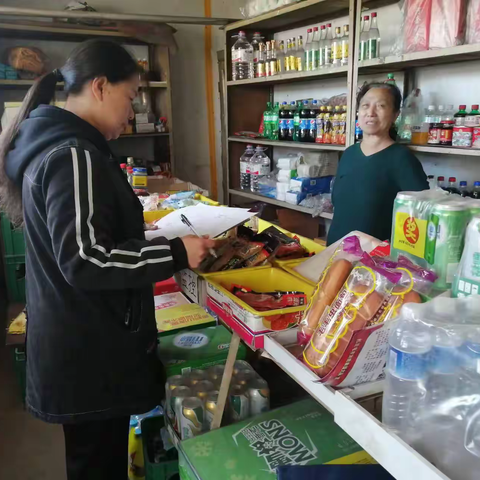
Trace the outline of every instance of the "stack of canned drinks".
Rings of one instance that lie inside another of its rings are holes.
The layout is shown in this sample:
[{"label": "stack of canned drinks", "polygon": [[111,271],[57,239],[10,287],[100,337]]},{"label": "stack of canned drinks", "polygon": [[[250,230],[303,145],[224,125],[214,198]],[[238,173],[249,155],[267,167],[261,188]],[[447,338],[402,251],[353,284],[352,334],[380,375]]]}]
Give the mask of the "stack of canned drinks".
[{"label": "stack of canned drinks", "polygon": [[[170,421],[182,440],[194,437],[210,430],[217,407],[219,390],[224,370],[224,365],[216,365],[204,370],[197,369],[183,375],[177,375],[169,377],[166,384],[166,406],[165,410]],[[247,362],[238,359],[235,364],[227,402],[225,420],[232,423],[260,414],[269,410],[270,394],[267,382],[259,376]]]}]

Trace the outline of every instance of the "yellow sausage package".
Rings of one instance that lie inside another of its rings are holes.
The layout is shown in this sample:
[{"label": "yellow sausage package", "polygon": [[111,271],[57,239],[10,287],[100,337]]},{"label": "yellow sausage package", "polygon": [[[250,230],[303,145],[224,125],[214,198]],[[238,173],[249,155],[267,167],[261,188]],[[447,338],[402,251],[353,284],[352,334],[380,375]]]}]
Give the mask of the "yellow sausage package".
[{"label": "yellow sausage package", "polygon": [[[357,348],[352,349],[348,348],[356,332],[367,331],[363,344],[367,339],[369,335],[367,327],[373,327],[382,324],[388,312],[386,308],[393,290],[401,279],[402,274],[378,265],[368,254],[364,253],[360,261],[352,270],[345,283],[335,298],[329,309],[322,315],[318,326],[303,353],[304,363],[317,374],[323,382],[333,385],[339,385],[348,371],[348,366],[357,359],[356,352],[360,353],[361,349],[362,339],[354,339],[359,342]],[[346,353],[348,358],[343,358]],[[384,356],[381,362],[385,361]]]}]

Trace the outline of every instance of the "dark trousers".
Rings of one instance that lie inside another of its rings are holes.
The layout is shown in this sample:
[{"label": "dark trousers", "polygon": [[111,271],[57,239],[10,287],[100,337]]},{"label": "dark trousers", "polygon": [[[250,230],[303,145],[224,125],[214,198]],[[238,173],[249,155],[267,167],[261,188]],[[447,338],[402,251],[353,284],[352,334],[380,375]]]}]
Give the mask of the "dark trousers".
[{"label": "dark trousers", "polygon": [[78,423],[74,424],[63,425],[65,440],[67,475],[68,480],[126,480],[128,476],[127,472],[128,466],[128,447],[129,417],[122,417],[113,419]]}]

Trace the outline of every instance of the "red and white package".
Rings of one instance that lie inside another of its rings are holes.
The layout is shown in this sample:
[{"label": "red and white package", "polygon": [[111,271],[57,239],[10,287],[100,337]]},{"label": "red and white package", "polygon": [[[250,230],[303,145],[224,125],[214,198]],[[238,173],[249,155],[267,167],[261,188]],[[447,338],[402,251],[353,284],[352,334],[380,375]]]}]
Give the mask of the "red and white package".
[{"label": "red and white package", "polygon": [[467,18],[466,39],[466,43],[473,44],[480,43],[480,0],[470,0],[468,7]]},{"label": "red and white package", "polygon": [[404,53],[410,53],[428,50],[429,46],[430,29],[432,5],[432,0],[406,0],[404,8],[405,9],[404,26]]},{"label": "red and white package", "polygon": [[432,0],[432,6],[430,28],[429,48],[432,49],[446,48],[463,44],[465,38],[466,10],[467,0]]}]

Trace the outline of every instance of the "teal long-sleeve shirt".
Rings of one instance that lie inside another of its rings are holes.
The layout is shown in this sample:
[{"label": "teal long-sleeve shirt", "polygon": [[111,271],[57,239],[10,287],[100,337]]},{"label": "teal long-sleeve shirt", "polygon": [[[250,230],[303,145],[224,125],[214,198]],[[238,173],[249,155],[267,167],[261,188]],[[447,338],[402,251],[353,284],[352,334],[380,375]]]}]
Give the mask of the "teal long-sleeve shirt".
[{"label": "teal long-sleeve shirt", "polygon": [[360,142],[347,149],[341,157],[333,189],[332,200],[334,207],[334,217],[328,235],[328,244],[333,243],[353,230],[361,231],[382,240],[390,240],[393,205],[397,193],[401,191],[421,191],[429,188],[426,175],[420,162],[407,147],[397,144],[393,144],[381,151],[369,156],[364,155],[360,147]]}]

